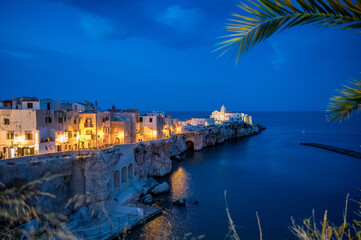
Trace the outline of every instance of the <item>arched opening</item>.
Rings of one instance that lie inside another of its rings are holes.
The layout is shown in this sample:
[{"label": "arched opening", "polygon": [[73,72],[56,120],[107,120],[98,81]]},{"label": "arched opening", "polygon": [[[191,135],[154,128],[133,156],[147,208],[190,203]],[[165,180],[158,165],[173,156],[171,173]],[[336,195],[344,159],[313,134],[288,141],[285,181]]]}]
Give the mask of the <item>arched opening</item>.
[{"label": "arched opening", "polygon": [[117,138],[115,138],[114,144],[116,145],[120,144],[120,140],[117,136]]},{"label": "arched opening", "polygon": [[187,150],[189,150],[193,151],[194,149],[194,142],[190,141],[186,141]]},{"label": "arched opening", "polygon": [[132,179],[133,177],[133,164],[131,164],[133,163],[129,164],[128,169],[128,175],[129,179]]},{"label": "arched opening", "polygon": [[124,167],[122,169],[122,183],[126,183],[127,181],[127,169],[128,168]]},{"label": "arched opening", "polygon": [[118,170],[116,170],[114,174],[114,187],[119,187],[120,185],[120,171]]}]

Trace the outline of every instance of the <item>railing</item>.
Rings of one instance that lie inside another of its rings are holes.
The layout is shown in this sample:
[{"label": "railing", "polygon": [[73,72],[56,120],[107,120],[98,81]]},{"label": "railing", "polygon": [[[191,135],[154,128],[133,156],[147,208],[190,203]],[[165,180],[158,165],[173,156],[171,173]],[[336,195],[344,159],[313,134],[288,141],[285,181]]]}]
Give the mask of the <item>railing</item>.
[{"label": "railing", "polygon": [[[113,237],[122,233],[126,230],[128,230],[131,226],[135,225],[138,221],[142,219],[142,218],[135,214],[127,214],[120,217],[116,218],[111,222],[106,222],[94,227],[90,228],[78,230],[71,232],[80,239],[86,240],[97,239],[107,239]],[[30,221],[29,223],[25,223],[0,235],[0,239],[7,239],[12,240],[13,234],[17,229],[26,228],[27,224],[31,223]]]},{"label": "railing", "polygon": [[107,239],[113,237],[122,233],[133,225],[137,223],[141,218],[138,217],[138,215],[132,214],[127,214],[112,220],[112,222],[107,222],[100,224],[100,225],[85,229],[82,229],[75,231],[72,232],[81,239],[85,240],[98,239]]},{"label": "railing", "polygon": [[7,236],[9,240],[13,239],[12,238],[12,233],[16,230],[24,226],[26,224],[23,224],[15,228],[10,230],[7,232],[0,235],[0,239],[5,239],[6,235]]},{"label": "railing", "polygon": [[[0,239],[2,240],[7,239],[12,240],[13,234],[14,236],[14,231],[18,230],[19,229],[24,228],[25,232],[30,233],[36,228],[38,223],[36,219],[33,220],[25,223],[10,230],[4,233],[0,234]],[[21,239],[23,239],[24,235],[24,230],[22,235],[21,233]],[[15,235],[15,239],[17,239],[19,237]]]},{"label": "railing", "polygon": [[91,123],[84,123],[84,128],[89,128],[93,127],[93,124]]}]

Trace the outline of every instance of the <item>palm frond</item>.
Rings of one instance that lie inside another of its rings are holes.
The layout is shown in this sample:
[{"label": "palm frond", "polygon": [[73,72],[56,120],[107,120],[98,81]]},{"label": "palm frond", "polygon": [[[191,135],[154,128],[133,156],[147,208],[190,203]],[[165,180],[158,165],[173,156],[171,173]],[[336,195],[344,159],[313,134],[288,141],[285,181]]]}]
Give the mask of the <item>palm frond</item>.
[{"label": "palm frond", "polygon": [[330,99],[329,105],[327,111],[328,112],[327,119],[330,120],[334,120],[338,119],[341,121],[348,118],[357,112],[361,111],[361,79],[352,81],[348,85],[344,85],[344,89],[338,90],[339,95],[335,96]]},{"label": "palm frond", "polygon": [[232,13],[233,18],[229,20],[226,30],[230,34],[222,37],[227,39],[218,43],[218,48],[213,51],[223,50],[222,55],[230,49],[235,47],[236,53],[236,62],[238,62],[240,56],[245,53],[259,42],[268,38],[273,34],[298,25],[313,24],[320,27],[331,27],[341,25],[343,30],[350,29],[357,29],[361,28],[361,0],[356,0],[356,4],[350,0],[296,0],[297,6],[289,0],[248,0],[247,4],[241,2],[238,6],[245,14],[243,15]]}]

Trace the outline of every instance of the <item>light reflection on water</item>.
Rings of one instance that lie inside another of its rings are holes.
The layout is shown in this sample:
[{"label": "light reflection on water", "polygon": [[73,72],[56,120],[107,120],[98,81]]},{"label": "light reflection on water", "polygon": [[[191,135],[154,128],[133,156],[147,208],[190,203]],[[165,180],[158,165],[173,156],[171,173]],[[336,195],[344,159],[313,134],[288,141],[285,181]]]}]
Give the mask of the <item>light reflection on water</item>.
[{"label": "light reflection on water", "polygon": [[[142,232],[140,235],[140,239],[146,240],[171,239],[177,238],[180,236],[175,236],[175,233],[183,232],[184,228],[182,222],[187,222],[188,216],[186,213],[182,218],[179,214],[180,211],[187,211],[186,208],[174,208],[166,207],[162,215],[152,220],[142,227]],[[190,182],[191,180],[190,174],[182,167],[178,167],[171,175],[169,181],[171,188],[171,193],[169,197],[169,203],[166,199],[167,204],[171,204],[172,201],[176,201],[180,198],[186,198],[188,201],[191,196]]]},{"label": "light reflection on water", "polygon": [[183,167],[180,167],[172,174],[170,183],[171,185],[171,193],[172,201],[176,201],[180,198],[188,198],[189,196],[189,188],[190,176],[187,172]]},{"label": "light reflection on water", "polygon": [[164,214],[147,223],[142,230],[141,239],[146,240],[167,239],[171,239],[174,231],[173,229],[174,225],[171,220],[171,218],[167,217],[167,214]]}]

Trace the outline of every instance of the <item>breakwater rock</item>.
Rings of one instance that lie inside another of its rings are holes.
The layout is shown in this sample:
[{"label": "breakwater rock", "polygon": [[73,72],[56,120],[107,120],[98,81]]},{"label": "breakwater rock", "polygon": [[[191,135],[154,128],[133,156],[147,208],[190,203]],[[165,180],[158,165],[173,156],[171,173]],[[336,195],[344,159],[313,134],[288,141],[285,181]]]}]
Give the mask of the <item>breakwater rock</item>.
[{"label": "breakwater rock", "polygon": [[141,143],[135,148],[135,161],[137,164],[137,172],[142,179],[151,176],[162,177],[170,173],[172,168],[172,158],[175,158],[184,152],[188,149],[193,150],[200,150],[206,147],[222,143],[228,140],[240,138],[257,134],[265,128],[259,125],[251,125],[244,123],[226,123],[228,124],[206,127],[201,130],[188,132],[186,133],[174,135],[171,138],[167,139]]},{"label": "breakwater rock", "polygon": [[315,143],[300,143],[301,145],[305,145],[319,148],[335,152],[342,154],[344,154],[352,157],[361,158],[361,153],[359,152],[354,151],[337,147],[332,146],[323,144]]}]

